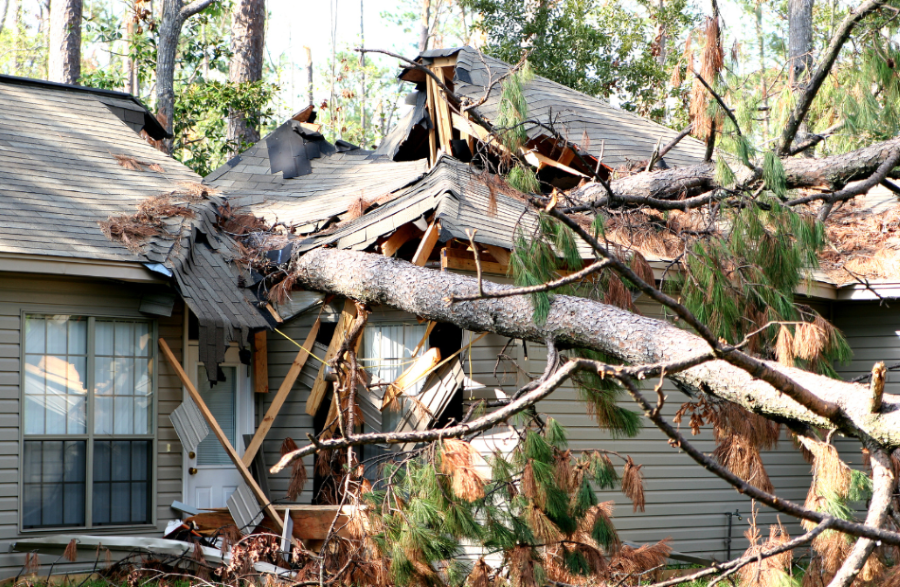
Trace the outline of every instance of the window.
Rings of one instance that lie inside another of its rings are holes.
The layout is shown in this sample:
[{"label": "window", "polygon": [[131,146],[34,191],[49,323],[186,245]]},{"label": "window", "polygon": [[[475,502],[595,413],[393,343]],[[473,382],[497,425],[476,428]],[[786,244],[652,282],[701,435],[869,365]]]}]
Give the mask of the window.
[{"label": "window", "polygon": [[152,497],[151,493],[153,452],[152,385],[155,358],[151,322],[61,315],[26,315],[24,332],[23,519],[23,529],[148,524],[152,522]]},{"label": "window", "polygon": [[[362,356],[364,365],[371,376],[378,377],[381,381],[392,382],[411,366],[414,360],[412,353],[426,332],[426,324],[403,324],[391,325],[370,323],[363,332]],[[382,431],[393,431],[406,411],[410,409],[409,401],[403,401],[400,410],[385,410],[382,414]],[[420,392],[425,380],[420,380],[411,389],[407,390],[407,395],[414,395]],[[428,350],[425,343],[416,358]]]}]

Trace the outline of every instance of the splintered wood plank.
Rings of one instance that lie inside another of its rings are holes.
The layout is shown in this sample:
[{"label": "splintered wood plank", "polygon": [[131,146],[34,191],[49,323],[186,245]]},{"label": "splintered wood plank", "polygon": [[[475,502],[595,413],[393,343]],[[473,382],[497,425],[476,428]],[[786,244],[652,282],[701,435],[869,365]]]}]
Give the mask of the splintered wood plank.
[{"label": "splintered wood plank", "polygon": [[422,234],[421,230],[411,223],[402,226],[398,229],[381,245],[381,249],[384,256],[392,258],[400,248],[412,239],[417,237]]},{"label": "splintered wood plank", "polygon": [[267,331],[263,330],[254,334],[254,356],[253,365],[254,391],[257,393],[269,393],[267,362]]},{"label": "splintered wood plank", "polygon": [[428,260],[438,240],[440,233],[440,222],[436,220],[430,224],[423,237],[412,259],[413,264],[419,266],[424,266]]},{"label": "splintered wood plank", "polygon": [[159,337],[158,344],[164,356],[179,378],[206,421],[210,429],[214,434],[237,469],[244,481],[253,493],[265,513],[271,517],[279,530],[283,530],[283,522],[270,503],[268,498],[256,482],[249,470],[235,450],[231,443],[206,405],[202,397],[199,393],[164,339]]},{"label": "splintered wood plank", "polygon": [[335,330],[324,358],[325,362],[321,365],[316,379],[311,390],[306,406],[306,413],[311,416],[315,416],[326,394],[328,383],[325,379],[326,365],[333,359],[341,345],[357,313],[355,303],[348,299],[345,303],[341,316]]},{"label": "splintered wood plank", "polygon": [[248,468],[266,437],[300,373],[309,357],[309,351],[313,348],[320,326],[320,319],[317,319],[311,328],[307,337],[289,369],[271,404],[247,448],[242,460]]},{"label": "splintered wood plank", "polygon": [[556,168],[570,174],[582,177],[587,178],[588,176],[536,151],[524,151],[524,157],[526,161],[538,168],[541,169],[548,166]]},{"label": "splintered wood plank", "polygon": [[557,160],[562,165],[568,166],[575,157],[575,153],[573,148],[566,147],[560,156]]},{"label": "splintered wood plank", "polygon": [[432,78],[426,75],[426,101],[428,110],[432,123],[432,128],[428,130],[429,149],[430,157],[429,164],[434,165],[437,159],[437,140],[436,131],[438,124],[435,103],[435,84]]},{"label": "splintered wood plank", "polygon": [[[447,97],[442,89],[435,83],[433,89],[436,105],[436,111],[439,124],[441,146],[448,155],[452,155],[451,138],[452,140],[452,125],[449,106],[447,101]],[[431,67],[432,70],[441,83],[447,84],[442,67]]]},{"label": "splintered wood plank", "polygon": [[440,352],[437,347],[433,347],[415,361],[407,370],[400,374],[397,378],[391,385],[391,389],[385,392],[381,408],[382,412],[389,405],[393,398],[400,396],[408,389],[412,388],[414,384],[424,377],[432,368],[440,362]]}]

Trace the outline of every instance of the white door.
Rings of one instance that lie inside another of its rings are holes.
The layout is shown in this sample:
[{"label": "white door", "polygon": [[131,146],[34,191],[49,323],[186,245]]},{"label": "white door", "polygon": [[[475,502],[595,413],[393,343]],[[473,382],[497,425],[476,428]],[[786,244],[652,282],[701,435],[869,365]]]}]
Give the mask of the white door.
[{"label": "white door", "polygon": [[[210,388],[204,365],[198,361],[198,344],[192,341],[188,347],[186,370],[207,406],[239,455],[243,455],[244,449],[243,434],[252,434],[254,421],[251,383],[247,367],[239,362],[237,346],[230,347],[226,354],[226,361],[220,366],[227,379]],[[189,505],[202,509],[225,507],[230,496],[240,484],[241,477],[216,437],[212,432],[200,443],[195,454],[184,452],[184,501]]]}]

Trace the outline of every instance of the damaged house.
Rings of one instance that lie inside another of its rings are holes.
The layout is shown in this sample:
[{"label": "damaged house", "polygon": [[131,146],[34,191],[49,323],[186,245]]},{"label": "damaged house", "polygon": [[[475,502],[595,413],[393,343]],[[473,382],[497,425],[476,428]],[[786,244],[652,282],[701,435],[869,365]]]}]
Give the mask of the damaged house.
[{"label": "damaged house", "polygon": [[[0,77],[0,223],[0,308],[4,418],[2,568],[6,577],[20,573],[26,552],[60,553],[74,536],[83,546],[180,552],[163,534],[212,531],[228,523],[251,531],[257,524],[302,540],[320,540],[337,513],[329,480],[308,457],[302,474],[269,472],[289,438],[299,443],[332,427],[338,411],[326,362],[336,353],[357,311],[351,302],[272,283],[250,267],[264,261],[274,267],[318,246],[368,251],[430,267],[508,282],[517,237],[535,232],[539,219],[523,196],[470,160],[501,160],[507,147],[493,141],[473,119],[497,120],[499,105],[498,83],[511,67],[468,48],[428,51],[417,60],[432,73],[410,67],[399,74],[410,86],[407,114],[374,152],[324,139],[309,107],[203,180],[146,142],[163,138],[163,131],[142,105],[126,94]],[[359,395],[364,431],[418,430],[460,420],[475,403],[505,398],[542,371],[546,350],[524,342],[428,322],[388,308],[373,308],[357,349],[367,373],[369,393]],[[749,501],[669,447],[654,427],[633,438],[615,438],[598,428],[574,387],[562,387],[537,408],[567,427],[574,451],[601,447],[632,457],[643,467],[644,503],[616,494],[616,525],[624,540],[644,543],[669,537],[676,556],[688,561],[722,559],[744,549]],[[625,169],[696,164],[705,158],[705,144],[537,76],[522,88],[533,124],[520,155],[543,182],[561,190]],[[801,293],[841,328],[857,351],[857,361],[844,367],[851,377],[899,351],[890,311],[871,302],[871,290],[823,276]],[[809,483],[809,466],[788,443],[763,454],[772,485],[785,497],[803,502]],[[500,426],[477,442],[483,454],[508,450],[514,439]],[[373,467],[391,457],[392,447],[373,445],[362,456]],[[645,254],[657,280],[667,268],[666,255]],[[662,316],[658,307],[639,297],[628,301],[645,315]],[[415,402],[403,401],[384,392],[391,381]],[[712,435],[706,430],[696,445],[712,452]],[[70,570],[95,562],[84,554]],[[763,510],[761,524],[776,517]]]}]

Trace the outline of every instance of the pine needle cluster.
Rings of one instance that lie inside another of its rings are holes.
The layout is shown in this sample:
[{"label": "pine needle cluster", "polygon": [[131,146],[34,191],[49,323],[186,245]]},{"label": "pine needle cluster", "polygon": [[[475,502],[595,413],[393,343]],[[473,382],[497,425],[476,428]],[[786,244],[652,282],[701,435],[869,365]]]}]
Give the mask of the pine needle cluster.
[{"label": "pine needle cluster", "polygon": [[[627,457],[621,480],[608,454],[595,451],[576,455],[568,448],[567,434],[556,420],[536,420],[522,432],[523,440],[509,455],[497,453],[487,463],[467,440],[446,439],[423,451],[418,457],[383,466],[381,477],[392,480],[365,494],[367,519],[353,534],[367,552],[365,559],[385,571],[373,585],[461,585],[464,581],[472,587],[485,587],[509,583],[516,587],[545,585],[548,580],[584,586],[609,579],[613,574],[647,570],[663,563],[670,550],[665,542],[633,548],[622,545],[612,521],[612,502],[600,502],[596,491],[619,487],[643,508],[643,488],[639,465]],[[470,568],[461,562],[462,542],[481,547],[485,553],[502,553],[501,567],[494,568],[482,557]],[[374,567],[369,574],[377,579]]]}]

